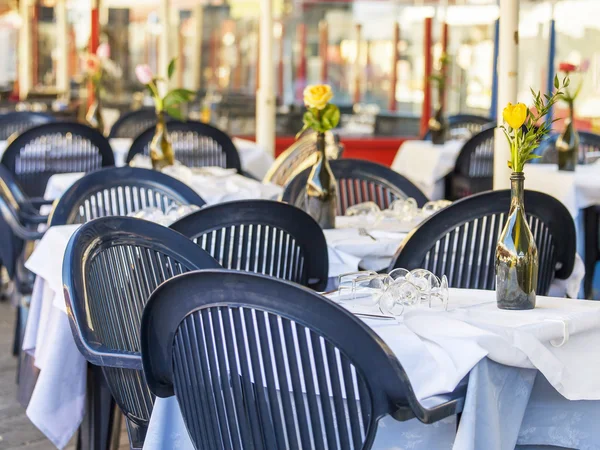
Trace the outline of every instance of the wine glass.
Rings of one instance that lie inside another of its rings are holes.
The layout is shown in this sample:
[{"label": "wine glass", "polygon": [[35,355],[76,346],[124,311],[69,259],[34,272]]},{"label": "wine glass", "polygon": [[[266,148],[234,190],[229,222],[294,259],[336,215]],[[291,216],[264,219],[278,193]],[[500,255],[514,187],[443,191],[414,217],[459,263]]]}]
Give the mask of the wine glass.
[{"label": "wine glass", "polygon": [[392,278],[386,274],[373,274],[375,275],[360,276],[354,279],[352,291],[352,300],[360,300],[363,304],[373,305],[377,304],[393,282]]},{"label": "wine glass", "polygon": [[379,306],[382,313],[396,317],[401,316],[404,312],[405,308],[414,306],[418,304],[420,300],[420,292],[416,286],[405,278],[397,278],[382,295],[379,301]]},{"label": "wine glass", "polygon": [[353,298],[354,283],[356,278],[366,277],[370,276],[377,275],[377,273],[373,271],[356,271],[358,272],[353,272],[342,274],[338,276],[338,297],[339,301],[352,300]]}]

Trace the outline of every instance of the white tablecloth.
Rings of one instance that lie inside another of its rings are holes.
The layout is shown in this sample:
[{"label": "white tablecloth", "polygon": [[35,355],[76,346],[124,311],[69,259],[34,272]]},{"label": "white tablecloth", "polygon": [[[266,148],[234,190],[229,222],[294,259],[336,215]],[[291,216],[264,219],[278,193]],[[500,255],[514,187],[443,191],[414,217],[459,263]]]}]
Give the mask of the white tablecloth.
[{"label": "white tablecloth", "polygon": [[[233,138],[233,142],[238,150],[242,167],[244,171],[258,179],[262,179],[271,166],[274,160],[273,156],[268,154],[258,147],[256,143],[245,139]],[[114,153],[116,167],[120,167],[125,165],[125,161],[133,140],[128,138],[115,138],[109,140]],[[0,158],[7,146],[7,141],[0,141]]]},{"label": "white tablecloth", "polygon": [[[165,172],[177,177],[194,189],[208,204],[213,204],[228,201],[260,198],[276,200],[282,192],[282,187],[271,183],[263,183],[238,174],[232,169],[210,168],[204,168],[192,173],[190,177],[183,177],[171,172]],[[49,180],[46,187],[45,198],[49,200],[57,199],[76,181],[82,177],[84,173],[54,174]]]},{"label": "white tablecloth", "polygon": [[[406,371],[417,396],[421,400],[453,390],[464,377],[470,373],[468,392],[459,430],[455,440],[451,421],[425,427],[414,419],[403,424],[388,418],[380,424],[374,450],[412,449],[513,450],[516,444],[561,445],[580,449],[597,448],[600,437],[597,421],[600,417],[600,361],[596,353],[600,342],[600,303],[538,296],[538,307],[531,311],[501,311],[496,308],[494,292],[452,289],[450,293],[450,312],[438,312],[422,309],[410,311],[401,321],[364,319],[386,343],[398,358]],[[145,446],[145,450],[165,448],[166,442],[176,442],[179,449],[192,448],[173,399],[158,399]]]},{"label": "white tablecloth", "polygon": [[560,200],[567,208],[573,217],[577,217],[581,209],[600,204],[600,164],[578,165],[575,172],[559,171],[556,164],[529,164],[525,166],[525,185],[526,189],[544,192]]},{"label": "white tablecloth", "polygon": [[[36,365],[41,371],[27,411],[28,418],[59,448],[65,447],[83,418],[85,399],[86,364],[75,345],[68,322],[62,286],[62,266],[65,251],[68,241],[79,225],[52,226],[39,242],[25,266],[37,276],[32,296],[30,312],[22,348],[34,356]],[[377,241],[367,236],[360,236],[357,229],[325,230],[329,248],[330,276],[358,270],[358,264],[366,262],[374,269],[386,267],[405,234],[374,230],[368,231]],[[582,302],[586,305],[592,302]]]},{"label": "white tablecloth", "polygon": [[454,168],[457,157],[465,141],[456,140],[448,141],[443,145],[433,145],[431,141],[408,140],[404,142],[398,151],[392,164],[391,168],[407,178],[419,187],[430,200],[443,199],[445,194],[443,180]]},{"label": "white tablecloth", "polygon": [[[367,226],[365,228],[369,235],[361,235],[358,228],[346,228],[323,230],[328,244],[329,272],[330,278],[346,273],[356,272],[359,268],[379,271],[389,267],[397,250],[408,233],[374,229]],[[575,260],[575,265],[571,276],[565,280],[555,279],[551,286],[549,294],[553,296],[560,297],[567,295],[572,298],[577,298],[580,290],[581,284],[585,275],[585,268],[581,257],[577,254]],[[343,222],[348,217],[337,217],[337,222]]]}]

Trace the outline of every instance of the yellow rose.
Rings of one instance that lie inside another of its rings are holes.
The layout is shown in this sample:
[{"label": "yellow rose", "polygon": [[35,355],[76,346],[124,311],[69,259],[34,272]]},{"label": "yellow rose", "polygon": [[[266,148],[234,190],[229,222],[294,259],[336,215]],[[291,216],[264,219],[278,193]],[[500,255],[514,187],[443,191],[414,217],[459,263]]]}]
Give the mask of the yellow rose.
[{"label": "yellow rose", "polygon": [[527,115],[528,110],[526,105],[522,103],[517,103],[516,105],[508,104],[503,111],[503,119],[511,128],[516,129],[520,128],[526,121]]},{"label": "yellow rose", "polygon": [[319,110],[323,110],[327,105],[329,101],[333,98],[333,94],[329,85],[310,85],[305,88],[303,93],[305,105],[310,108],[315,108]]}]

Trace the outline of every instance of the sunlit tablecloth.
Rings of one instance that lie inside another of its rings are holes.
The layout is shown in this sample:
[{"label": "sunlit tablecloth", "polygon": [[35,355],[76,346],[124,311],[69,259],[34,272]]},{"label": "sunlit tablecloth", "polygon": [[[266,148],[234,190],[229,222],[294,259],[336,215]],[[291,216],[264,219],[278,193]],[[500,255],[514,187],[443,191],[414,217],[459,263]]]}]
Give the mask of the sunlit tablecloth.
[{"label": "sunlit tablecloth", "polygon": [[[600,440],[600,429],[596,426],[600,415],[600,363],[596,350],[600,342],[600,302],[538,297],[538,308],[531,311],[500,311],[495,306],[495,292],[451,289],[450,294],[450,311],[436,312],[425,309],[413,310],[399,321],[364,319],[386,343],[402,363],[418,398],[426,401],[436,395],[452,391],[469,373],[469,382],[466,402],[458,432],[455,438],[452,420],[425,427],[415,419],[402,423],[387,417],[381,422],[373,448],[377,450],[394,450],[398,449],[513,450],[516,445],[556,445],[580,449],[596,449]],[[144,449],[155,450],[166,448],[192,449],[176,401],[172,398],[157,399]]]},{"label": "sunlit tablecloth", "polygon": [[431,201],[445,198],[443,179],[453,170],[459,153],[464,143],[460,140],[451,140],[442,145],[435,145],[430,141],[408,140],[401,145],[393,161],[391,168],[407,178],[420,188]]},{"label": "sunlit tablecloth", "polygon": [[[259,179],[262,179],[271,166],[274,160],[273,156],[260,149],[256,143],[245,139],[233,138],[233,141],[238,151],[242,168],[246,173]],[[115,157],[115,165],[118,167],[124,166],[130,148],[133,140],[128,138],[114,138],[109,140],[111,146]],[[7,146],[7,141],[0,141],[0,158]]]},{"label": "sunlit tablecloth", "polygon": [[528,164],[525,168],[525,185],[526,189],[544,192],[560,200],[567,208],[573,217],[577,217],[580,210],[593,205],[600,205],[600,163],[585,165],[577,165],[575,172],[559,171],[556,164]]},{"label": "sunlit tablecloth", "polygon": [[[199,194],[208,205],[227,201],[262,198],[275,200],[282,194],[282,187],[271,183],[265,183],[237,174],[234,169],[224,169],[217,167],[205,167],[182,176],[172,171],[164,172],[179,179],[187,184]],[[54,174],[49,180],[46,187],[45,198],[49,200],[57,199],[76,181],[82,177],[84,173]]]}]

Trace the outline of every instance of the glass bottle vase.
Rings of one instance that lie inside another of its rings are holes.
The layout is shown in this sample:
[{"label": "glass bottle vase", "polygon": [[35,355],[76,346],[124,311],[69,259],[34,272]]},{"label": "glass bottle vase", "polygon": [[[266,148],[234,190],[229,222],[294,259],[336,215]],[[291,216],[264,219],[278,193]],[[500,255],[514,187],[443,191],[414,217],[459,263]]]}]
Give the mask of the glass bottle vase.
[{"label": "glass bottle vase", "polygon": [[152,165],[155,170],[161,170],[167,166],[173,165],[175,161],[172,145],[169,139],[166,121],[165,113],[161,110],[157,115],[157,123],[155,129],[155,133],[150,144],[150,154]]},{"label": "glass bottle vase", "polygon": [[102,113],[101,101],[100,96],[100,91],[97,87],[94,91],[94,100],[90,105],[86,113],[85,117],[85,121],[87,125],[97,130],[101,133],[104,134],[105,129],[104,124]]},{"label": "glass bottle vase", "polygon": [[538,276],[538,253],[535,241],[528,224],[524,208],[524,172],[513,172],[511,176],[511,204],[508,219],[498,241],[496,251],[496,294],[498,308],[512,310],[525,310],[535,308]]},{"label": "glass bottle vase", "polygon": [[558,169],[564,171],[574,171],[577,165],[579,156],[579,136],[574,127],[574,115],[573,104],[569,102],[569,118],[566,119],[565,124],[565,129],[557,139],[556,146],[558,161]]},{"label": "glass bottle vase", "polygon": [[445,120],[443,108],[440,104],[436,109],[434,115],[430,119],[428,123],[428,128],[431,136],[431,140],[434,145],[442,145],[445,143],[448,125]]},{"label": "glass bottle vase", "polygon": [[337,186],[336,181],[326,156],[325,147],[325,137],[324,133],[317,133],[317,159],[310,172],[307,182],[305,196],[305,211],[315,219],[323,229],[330,229],[335,228],[335,222],[337,207]]}]

